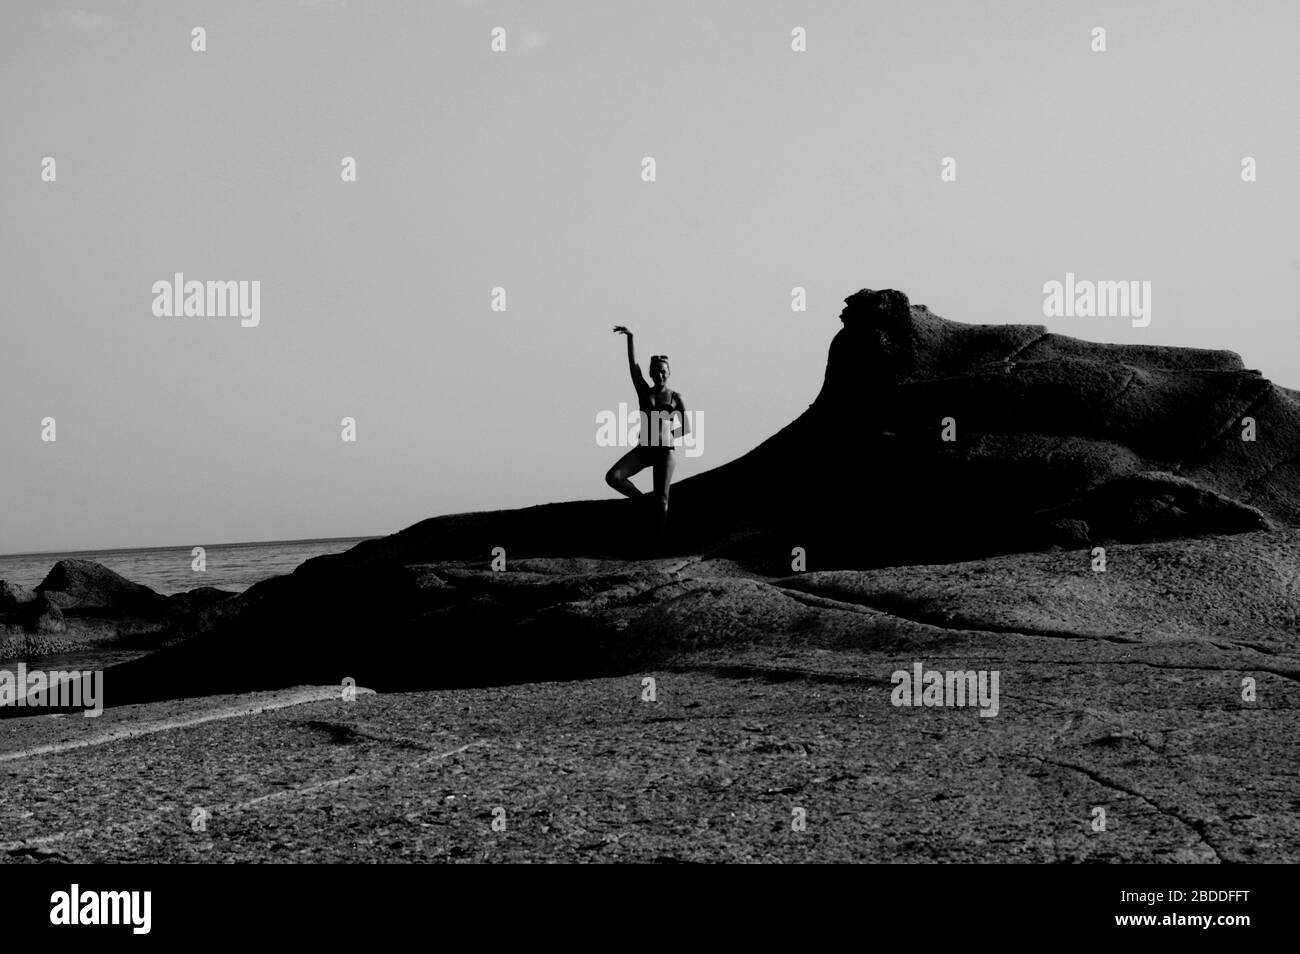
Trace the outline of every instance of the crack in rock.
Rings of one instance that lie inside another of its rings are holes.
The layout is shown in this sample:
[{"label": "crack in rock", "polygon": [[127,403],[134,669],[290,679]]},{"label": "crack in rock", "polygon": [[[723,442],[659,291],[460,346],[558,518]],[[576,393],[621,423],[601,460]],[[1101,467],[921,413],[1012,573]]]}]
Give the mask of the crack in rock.
[{"label": "crack in rock", "polygon": [[1049,337],[1051,333],[1045,331],[1033,339],[1017,348],[1011,353],[1003,358],[1002,360],[1009,363],[1014,363],[1020,354]]},{"label": "crack in rock", "polygon": [[[1127,794],[1138,799],[1152,808],[1161,815],[1176,820],[1194,832],[1200,840],[1211,852],[1216,862],[1224,864],[1225,860],[1221,851],[1209,838],[1206,831],[1209,825],[1208,820],[1186,816],[1179,812],[1161,805],[1141,791],[1106,777],[1096,770],[1087,767],[1065,762],[1061,762],[1036,756],[1027,756],[1038,762],[1073,771],[1083,775],[1106,788]],[[1234,857],[1226,860],[1240,862],[1239,858]]]},{"label": "crack in rock", "polygon": [[[994,634],[1090,641],[1105,641],[1125,645],[1132,645],[1141,641],[1122,637],[1025,628],[1015,628],[985,621],[961,621],[935,614],[907,614],[856,598],[851,601],[841,601],[894,618],[913,623],[955,632],[985,632]],[[794,587],[777,584],[769,584],[798,600],[792,594],[808,592]]]},{"label": "crack in rock", "polygon": [[1271,381],[1264,381],[1265,386],[1243,407],[1238,409],[1224,426],[1217,433],[1194,450],[1189,457],[1174,466],[1173,473],[1177,474],[1190,462],[1197,461],[1206,451],[1217,443],[1235,427],[1240,426],[1239,422],[1243,415],[1248,415],[1257,405],[1275,391],[1274,386]]}]

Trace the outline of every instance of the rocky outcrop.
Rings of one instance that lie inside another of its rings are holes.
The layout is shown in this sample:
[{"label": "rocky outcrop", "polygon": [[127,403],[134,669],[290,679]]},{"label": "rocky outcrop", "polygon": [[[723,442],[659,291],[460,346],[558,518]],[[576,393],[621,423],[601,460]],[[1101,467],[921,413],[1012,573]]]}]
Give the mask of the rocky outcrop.
[{"label": "rocky outcrop", "polygon": [[111,649],[148,651],[211,627],[214,620],[221,618],[220,604],[235,594],[209,586],[164,597],[147,587],[132,582],[100,564],[84,560],[70,559],[57,562],[35,591],[10,583],[0,583],[0,661],[45,655]]},{"label": "rocky outcrop", "polygon": [[[1098,572],[1090,549],[1009,555],[951,564],[758,575],[722,557],[664,559],[634,563],[611,559],[521,559],[500,573],[483,564],[442,561],[354,579],[351,600],[328,599],[311,578],[279,577],[207,609],[201,625],[191,616],[193,637],[108,671],[110,705],[310,684],[341,685],[345,677],[382,692],[513,684],[639,672],[657,666],[689,664],[703,654],[716,660],[758,644],[780,650],[927,655],[958,652],[1004,660],[1010,644],[1037,667],[1061,654],[1080,663],[1090,658],[1081,646],[1111,647],[1130,663],[1264,671],[1300,680],[1299,529],[1108,546],[1106,569]],[[242,660],[238,666],[215,665],[219,657]]]},{"label": "rocky outcrop", "polygon": [[[967,325],[941,318],[897,291],[863,290],[849,297],[830,348],[823,388],[805,413],[743,457],[674,485],[667,546],[674,552],[723,554],[755,569],[778,573],[793,547],[803,547],[816,568],[867,567],[956,560],[1066,546],[1300,526],[1300,399],[1250,370],[1231,352],[1172,347],[1100,344],[1052,334],[1039,325]],[[646,521],[634,502],[621,499],[554,504],[508,511],[436,517],[344,553],[310,560],[298,571],[303,575],[451,559],[482,559],[498,545],[514,556],[639,555]]]},{"label": "rocky outcrop", "polygon": [[[1089,542],[1145,540],[1300,525],[1300,406],[1293,394],[1248,371],[1232,352],[1165,347],[1098,344],[1049,333],[1041,326],[962,326],[909,303],[903,293],[862,291],[848,299],[830,352],[823,389],[806,414],[743,458],[682,484],[674,494],[674,517],[728,508],[735,525],[806,549],[820,567],[889,565],[952,560]],[[779,472],[782,500],[766,490]]]},{"label": "rocky outcrop", "polygon": [[[1046,333],[1041,326],[972,326],[944,320],[896,291],[861,291],[848,299],[830,350],[823,388],[805,414],[740,459],[685,481],[673,490],[670,545],[679,555],[629,565],[644,529],[637,501],[591,501],[434,518],[256,585],[238,597],[192,608],[169,632],[187,640],[115,669],[113,703],[354,679],[380,690],[506,684],[626,672],[685,653],[775,639],[806,643],[824,638],[862,646],[907,637],[947,639],[954,622],[976,631],[1040,634],[1067,628],[1074,639],[1093,625],[1140,634],[1179,619],[1178,639],[1201,642],[1228,638],[1210,624],[1222,617],[1240,622],[1232,587],[1260,585],[1254,539],[1282,541],[1276,570],[1289,583],[1270,593],[1267,623],[1250,644],[1292,653],[1287,619],[1294,619],[1294,540],[1300,512],[1292,462],[1300,445],[1300,409],[1293,394],[1264,380],[1229,352],[1097,344]],[[1200,584],[1144,590],[1133,581],[1163,540],[1203,539],[1222,560],[1206,564],[1204,580],[1227,580],[1203,604],[1185,596]],[[40,590],[76,596],[79,605],[156,605],[157,594],[139,593],[115,575],[60,563]],[[959,586],[917,589],[912,582],[931,565],[978,566],[982,559],[998,586],[1005,616],[962,613],[971,596]],[[1062,620],[1023,618],[1025,607],[1040,605],[1015,589],[1029,579],[1009,553],[1046,553],[1056,571],[1031,577],[1042,592],[1082,574],[1090,602],[1059,604]],[[1093,576],[1088,552],[1094,545],[1139,547],[1119,570]],[[1114,589],[1129,586],[1133,605],[1117,616]],[[234,654],[255,664],[214,668],[210,660]],[[488,566],[497,547],[506,551],[503,573]],[[855,586],[868,589],[870,603],[843,596]],[[854,583],[817,574],[855,572]],[[911,577],[879,576],[890,566]],[[1242,440],[1247,416],[1255,441]],[[886,593],[869,581],[892,580]]]},{"label": "rocky outcrop", "polygon": [[77,647],[85,641],[82,634],[69,631],[68,622],[57,604],[44,594],[32,594],[32,598],[0,612],[0,661],[26,658],[60,652]]},{"label": "rocky outcrop", "polygon": [[64,559],[56,563],[36,590],[63,609],[87,613],[107,613],[143,617],[161,617],[167,614],[167,598],[147,587],[130,581],[99,563],[80,559]]}]

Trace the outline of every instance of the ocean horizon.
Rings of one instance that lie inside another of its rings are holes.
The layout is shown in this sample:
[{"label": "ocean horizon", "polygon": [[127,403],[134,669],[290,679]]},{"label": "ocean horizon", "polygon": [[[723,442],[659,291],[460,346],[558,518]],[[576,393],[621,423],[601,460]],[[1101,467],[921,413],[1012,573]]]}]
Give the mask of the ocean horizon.
[{"label": "ocean horizon", "polygon": [[282,541],[263,541],[204,545],[204,570],[194,569],[193,546],[174,546],[52,551],[0,555],[0,580],[35,588],[60,559],[84,559],[99,563],[128,579],[166,595],[206,586],[240,593],[261,580],[289,573],[303,562],[317,556],[342,552],[361,542],[381,535]]}]

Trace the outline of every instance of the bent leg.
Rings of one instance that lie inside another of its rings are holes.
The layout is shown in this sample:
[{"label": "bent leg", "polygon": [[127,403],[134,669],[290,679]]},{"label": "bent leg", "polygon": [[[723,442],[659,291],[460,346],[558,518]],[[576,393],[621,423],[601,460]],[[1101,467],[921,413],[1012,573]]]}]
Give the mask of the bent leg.
[{"label": "bent leg", "polygon": [[631,449],[609,470],[605,476],[606,483],[614,489],[629,497],[637,497],[642,495],[641,491],[632,484],[629,478],[644,469],[650,463],[645,458],[643,448],[639,446]]}]

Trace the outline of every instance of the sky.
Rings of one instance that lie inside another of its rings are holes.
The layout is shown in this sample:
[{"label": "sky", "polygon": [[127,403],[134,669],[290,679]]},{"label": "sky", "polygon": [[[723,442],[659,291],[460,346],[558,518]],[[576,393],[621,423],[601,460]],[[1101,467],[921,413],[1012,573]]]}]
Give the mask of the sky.
[{"label": "sky", "polygon": [[[1085,339],[1231,349],[1277,383],[1300,388],[1300,345],[1293,291],[1300,279],[1299,3],[1280,2],[846,2],[538,0],[176,2],[7,0],[0,7],[0,253],[0,553],[383,534],[437,514],[614,496],[602,476],[624,449],[598,446],[596,416],[635,400],[616,323],[632,327],[644,369],[652,353],[670,354],[673,386],[705,424],[698,457],[678,456],[677,481],[738,457],[801,413],[816,396],[844,297],[861,288],[896,288],[957,322],[1038,324]],[[153,285],[179,272],[188,280],[260,282],[259,321],[155,315]],[[1043,317],[1045,282],[1080,280],[1151,282],[1149,325],[1118,317]],[[806,288],[807,311],[791,310],[792,288]],[[1256,181],[1242,181],[1242,158],[1255,159]],[[356,181],[343,181],[343,157],[356,160]],[[495,287],[506,289],[506,310],[492,310]],[[343,417],[355,419],[355,441],[343,441]],[[505,29],[505,52],[492,51],[495,27]],[[194,27],[205,30],[206,50],[192,49]]]}]

